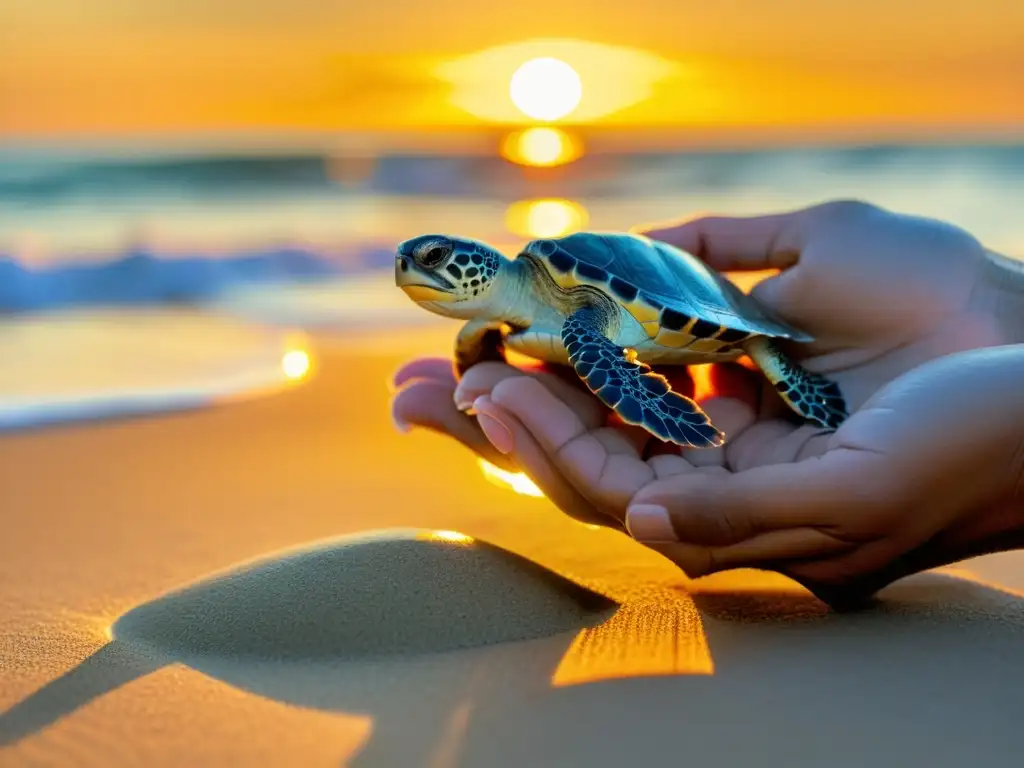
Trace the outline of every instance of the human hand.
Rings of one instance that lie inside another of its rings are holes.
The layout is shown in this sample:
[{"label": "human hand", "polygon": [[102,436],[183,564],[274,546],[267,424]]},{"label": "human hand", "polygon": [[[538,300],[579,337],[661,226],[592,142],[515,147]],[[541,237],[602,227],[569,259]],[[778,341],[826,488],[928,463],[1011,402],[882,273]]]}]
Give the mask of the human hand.
[{"label": "human hand", "polygon": [[[558,396],[529,376],[508,376],[475,402],[485,434],[543,487],[554,477],[564,480],[596,511],[624,521],[632,537],[674,561],[692,578],[739,566],[775,570],[796,579],[834,606],[862,599],[900,576],[978,554],[1024,545],[1024,344],[975,350],[946,356],[911,371],[883,388],[833,434],[805,445],[801,455],[737,470],[719,466],[695,467],[680,455],[663,455],[644,460],[638,446],[613,428],[588,425]],[[734,383],[733,392],[740,400],[754,397],[753,374],[745,398]]]},{"label": "human hand", "polygon": [[757,284],[750,293],[778,316],[816,337],[811,344],[782,344],[786,352],[810,370],[837,380],[851,408],[855,409],[885,383],[920,364],[941,355],[1002,342],[985,281],[986,271],[985,248],[969,233],[941,221],[896,213],[859,201],[833,201],[786,213],[749,217],[700,217],[672,226],[638,228],[645,235],[682,248],[722,272],[775,269],[782,272]]},{"label": "human hand", "polygon": [[[741,218],[707,217],[646,232],[649,236],[678,245],[723,271],[781,269],[781,274],[758,283],[751,293],[773,312],[816,337],[813,344],[788,345],[786,352],[808,369],[837,381],[852,411],[886,383],[916,365],[943,354],[1001,342],[984,277],[988,274],[983,249],[968,233],[939,221],[895,214],[864,203],[836,201],[784,214]],[[754,412],[721,392],[700,404],[726,435],[727,448],[684,452],[694,462],[744,468],[800,455],[806,441],[822,438],[820,428],[798,424],[765,379]],[[443,362],[423,363],[442,378],[404,397],[400,419],[449,433],[473,449],[493,454],[470,418],[454,416],[440,393],[455,394],[455,383]],[[494,377],[469,377],[459,386],[459,397],[467,403],[490,390]],[[400,372],[398,379],[415,378],[416,362],[408,373]],[[580,384],[572,372],[565,381]],[[658,371],[675,380],[669,368]]]},{"label": "human hand", "polygon": [[[839,202],[773,216],[735,219],[705,218],[646,234],[687,248],[719,270],[783,268],[783,273],[756,286],[753,294],[777,314],[817,336],[815,343],[786,350],[809,368],[838,380],[853,410],[896,378],[922,362],[963,349],[1004,343],[1005,339],[988,302],[994,297],[985,282],[986,266],[983,248],[965,232],[938,222],[893,214],[864,204]],[[812,427],[795,425],[773,391],[759,378],[750,379],[738,366],[720,366],[712,372],[717,395],[700,403],[727,436],[726,448],[683,452],[683,458],[657,455],[642,459],[665,448],[636,430],[608,425],[602,410],[571,376],[560,383],[569,387],[558,393],[593,437],[592,448],[604,451],[608,472],[595,477],[572,476],[533,431],[514,419],[509,429],[494,426],[501,418],[502,398],[531,385],[512,367],[489,363],[471,369],[457,390],[447,360],[431,363],[446,381],[421,384],[395,397],[395,417],[449,434],[501,466],[524,469],[556,505],[575,518],[621,527],[632,492],[645,485],[697,469],[700,477],[729,477],[751,470],[823,456],[835,437]],[[979,547],[975,530],[953,527],[945,534],[873,571],[870,567],[859,576],[834,576],[835,584],[860,584],[861,591],[911,571],[956,559],[966,540]],[[476,423],[453,406],[452,397],[470,402],[482,396],[477,405],[494,444],[486,441]],[[814,562],[836,554],[831,550],[806,552],[803,559]],[[515,447],[500,459],[492,445],[508,443],[510,434]],[[699,558],[707,543],[697,542],[693,551]],[[677,560],[686,544],[680,542],[674,551]],[[488,414],[488,401],[498,409]],[[822,595],[823,583],[813,586]]]},{"label": "human hand", "polygon": [[[648,445],[654,454],[675,449],[652,439],[645,430],[623,423],[583,386],[569,368],[538,365],[525,369],[497,362],[481,363],[469,369],[460,381],[456,381],[451,360],[442,358],[421,358],[409,362],[397,371],[392,382],[396,392],[392,401],[392,419],[403,432],[416,425],[453,438],[490,463],[510,471],[521,471],[517,457],[526,452],[532,478],[550,500],[568,515],[582,522],[623,529],[622,516],[616,517],[590,503],[544,456],[543,451],[529,435],[520,436],[515,456],[498,450],[480,427],[489,419],[486,414],[470,415],[458,405],[472,403],[504,382],[515,378],[528,379],[548,390],[588,429],[609,428],[603,433],[611,441],[624,439],[637,446]],[[675,391],[692,396],[693,384],[687,369],[664,370]],[[490,435],[495,435],[502,426],[490,423]]]}]

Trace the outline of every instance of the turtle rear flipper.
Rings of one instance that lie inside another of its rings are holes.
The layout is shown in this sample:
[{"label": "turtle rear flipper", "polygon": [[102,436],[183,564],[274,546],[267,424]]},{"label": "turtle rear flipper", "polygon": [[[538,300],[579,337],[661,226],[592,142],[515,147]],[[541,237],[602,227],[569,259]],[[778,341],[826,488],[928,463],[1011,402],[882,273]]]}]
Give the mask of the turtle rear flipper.
[{"label": "turtle rear flipper", "polygon": [[672,390],[664,377],[652,371],[650,367],[636,360],[634,352],[618,346],[605,335],[606,321],[598,310],[588,307],[577,310],[566,319],[561,330],[561,338],[575,371],[593,393],[628,423],[641,426],[664,441],[675,443],[688,448],[716,447],[724,444],[724,435],[712,425],[709,418],[696,402]]},{"label": "turtle rear flipper", "polygon": [[819,374],[810,372],[788,358],[771,339],[764,337],[755,337],[744,344],[745,351],[764,373],[780,396],[794,412],[826,429],[836,429],[848,416],[847,406],[838,384]]}]

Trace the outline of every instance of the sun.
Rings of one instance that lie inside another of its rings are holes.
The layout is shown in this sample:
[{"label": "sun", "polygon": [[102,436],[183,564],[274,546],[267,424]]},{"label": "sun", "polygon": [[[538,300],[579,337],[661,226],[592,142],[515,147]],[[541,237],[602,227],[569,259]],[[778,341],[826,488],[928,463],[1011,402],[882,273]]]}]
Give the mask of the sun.
[{"label": "sun", "polygon": [[309,372],[311,365],[311,361],[309,355],[305,350],[299,349],[294,349],[285,353],[281,361],[282,370],[286,377],[293,380],[301,379]]},{"label": "sun", "polygon": [[574,68],[563,60],[551,57],[542,57],[529,60],[520,66],[512,75],[509,86],[509,95],[514,105],[527,116],[535,120],[552,121],[565,117],[576,109],[582,99],[582,85],[580,76]]}]

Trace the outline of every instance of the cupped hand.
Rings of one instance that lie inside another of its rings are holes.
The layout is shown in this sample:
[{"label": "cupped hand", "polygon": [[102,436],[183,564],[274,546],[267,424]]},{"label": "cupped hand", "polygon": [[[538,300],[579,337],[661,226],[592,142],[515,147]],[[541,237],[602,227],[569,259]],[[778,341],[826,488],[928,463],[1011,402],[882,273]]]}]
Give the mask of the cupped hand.
[{"label": "cupped hand", "polygon": [[[838,381],[854,415],[834,434],[796,422],[765,380],[733,364],[712,370],[715,394],[701,404],[726,436],[726,447],[674,453],[638,429],[608,422],[608,412],[567,372],[525,372],[492,362],[476,366],[456,385],[448,360],[413,361],[395,379],[405,386],[392,405],[396,420],[446,433],[500,466],[524,470],[563,511],[579,519],[621,528],[630,505],[664,506],[676,522],[681,504],[698,519],[721,521],[697,536],[692,522],[673,527],[677,538],[649,544],[662,549],[692,575],[748,564],[786,572],[826,597],[832,584],[850,587],[842,594],[867,593],[901,575],[953,559],[982,540],[977,525],[939,506],[922,517],[908,506],[908,487],[878,473],[884,463],[906,471],[912,467],[891,459],[912,443],[914,419],[947,424],[941,440],[962,439],[952,419],[918,410],[913,417],[904,376],[923,363],[954,353],[1004,343],[983,283],[984,250],[968,233],[941,222],[896,214],[863,203],[834,202],[789,213],[745,218],[705,217],[645,234],[680,246],[722,271],[781,269],[781,273],[758,284],[752,292],[767,308],[816,337],[814,342],[786,350],[809,369]],[[708,508],[762,479],[780,491],[808,494],[807,509],[817,504],[823,517],[799,525],[783,524],[788,503],[747,491],[737,503],[758,521],[780,520],[776,529],[761,521],[752,532],[715,512],[702,515],[693,499],[703,494]],[[669,486],[692,489],[673,507],[643,495]],[[474,402],[477,418],[459,411],[455,402]],[[979,471],[972,482],[991,490],[990,476]],[[985,525],[999,528],[1006,515],[984,516]],[[888,422],[881,415],[894,406],[905,414]],[[959,419],[962,394],[946,410]],[[847,479],[850,484],[830,487],[822,478]],[[663,370],[685,394],[687,382]],[[865,434],[882,443],[859,443]]]},{"label": "cupped hand", "polygon": [[809,369],[836,378],[854,410],[885,383],[917,365],[944,354],[998,343],[998,328],[982,285],[986,250],[972,235],[950,224],[931,219],[901,214],[858,201],[834,201],[790,212],[750,217],[700,217],[675,225],[638,229],[649,237],[673,244],[703,259],[711,267],[724,272],[777,269],[782,272],[757,284],[750,293],[776,314],[816,337],[812,344],[787,345],[787,351]]},{"label": "cupped hand", "polygon": [[692,578],[739,566],[776,570],[796,579],[830,602],[869,595],[897,577],[982,552],[1019,545],[1024,518],[1024,345],[973,350],[946,356],[915,369],[885,386],[834,433],[804,446],[798,455],[779,456],[783,461],[734,470],[719,465],[700,467],[675,454],[645,458],[636,442],[608,428],[589,424],[553,391],[528,376],[507,376],[475,402],[486,435],[531,475],[560,475],[597,512],[624,521],[631,536],[676,562]]},{"label": "cupped hand", "polygon": [[[648,236],[682,247],[721,271],[778,269],[780,273],[756,284],[751,292],[767,309],[816,337],[814,343],[782,345],[802,366],[837,381],[852,413],[889,382],[921,364],[954,352],[996,345],[1005,341],[987,283],[985,248],[971,235],[958,227],[937,220],[900,214],[858,201],[834,201],[786,213],[749,217],[699,217],[673,226],[643,229]],[[763,377],[758,397],[746,397],[746,407],[722,392],[701,403],[703,408],[726,435],[725,449],[683,452],[686,457],[698,465],[718,464],[738,471],[813,455],[828,438],[828,433],[812,425],[798,423]]]},{"label": "cupped hand", "polygon": [[[583,425],[611,445],[621,442],[638,447],[646,446],[653,451],[672,450],[667,446],[651,445],[650,436],[639,428],[622,424],[581,383],[568,368],[537,366],[525,369],[496,362],[481,363],[469,369],[459,382],[455,379],[451,359],[422,358],[409,362],[397,371],[392,382],[396,392],[392,401],[392,418],[400,430],[405,431],[414,426],[427,429],[453,438],[487,461],[506,470],[519,471],[528,466],[531,478],[547,497],[565,513],[582,522],[623,529],[622,515],[615,516],[601,506],[596,506],[567,479],[529,434],[520,434],[514,451],[508,450],[511,437],[485,413],[473,408],[474,416],[458,406],[479,402],[503,383],[514,379],[528,381],[550,394]],[[689,395],[693,393],[693,383],[685,369],[667,372],[674,389]]]}]

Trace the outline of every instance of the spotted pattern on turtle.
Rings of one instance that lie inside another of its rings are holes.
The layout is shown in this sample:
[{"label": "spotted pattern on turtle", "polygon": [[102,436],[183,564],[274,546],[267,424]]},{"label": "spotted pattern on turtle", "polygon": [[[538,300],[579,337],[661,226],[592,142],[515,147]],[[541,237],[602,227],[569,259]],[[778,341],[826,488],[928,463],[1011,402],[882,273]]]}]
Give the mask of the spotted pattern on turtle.
[{"label": "spotted pattern on turtle", "polygon": [[459,253],[444,269],[454,280],[459,281],[462,290],[473,296],[479,295],[482,285],[493,279],[499,267],[499,262],[497,257],[494,253],[479,249],[475,249],[470,252]]}]

